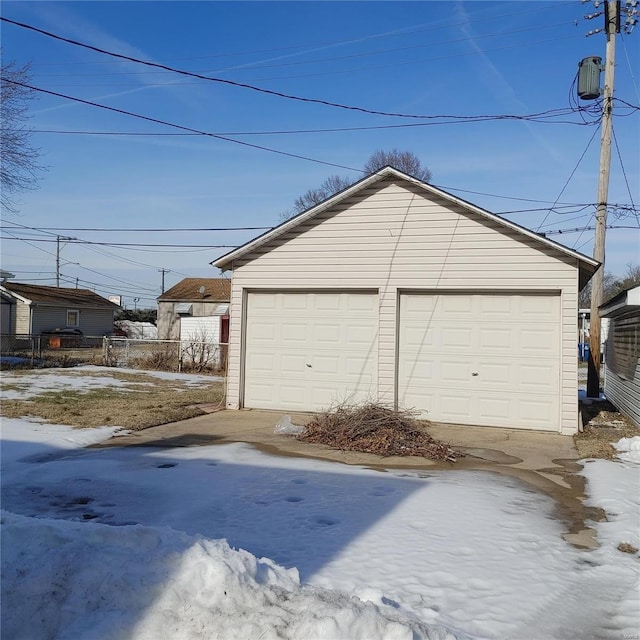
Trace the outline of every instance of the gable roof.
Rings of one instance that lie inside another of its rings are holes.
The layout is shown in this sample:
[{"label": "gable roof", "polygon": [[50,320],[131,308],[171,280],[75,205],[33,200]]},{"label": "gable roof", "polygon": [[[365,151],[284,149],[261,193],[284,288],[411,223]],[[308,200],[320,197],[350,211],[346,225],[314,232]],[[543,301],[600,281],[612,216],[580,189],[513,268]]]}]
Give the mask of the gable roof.
[{"label": "gable roof", "polygon": [[[224,302],[230,302],[231,282],[228,278],[185,278],[158,297],[158,301],[197,301],[202,300]],[[199,293],[200,287],[204,287],[204,294]]]},{"label": "gable roof", "polygon": [[28,303],[45,304],[51,306],[77,306],[107,309],[118,309],[120,307],[92,291],[84,289],[60,288],[56,287],[8,282],[0,285],[1,290],[13,295],[23,302]]},{"label": "gable roof", "polygon": [[386,178],[391,178],[408,182],[424,191],[429,195],[434,195],[452,204],[462,207],[467,210],[506,228],[515,231],[539,244],[541,248],[551,248],[577,260],[580,270],[580,287],[584,286],[599,267],[599,262],[581,253],[577,252],[521,226],[427,183],[421,181],[391,167],[387,166],[303,212],[211,262],[210,264],[221,269],[228,269],[234,260],[248,255],[253,251],[357,193]]}]

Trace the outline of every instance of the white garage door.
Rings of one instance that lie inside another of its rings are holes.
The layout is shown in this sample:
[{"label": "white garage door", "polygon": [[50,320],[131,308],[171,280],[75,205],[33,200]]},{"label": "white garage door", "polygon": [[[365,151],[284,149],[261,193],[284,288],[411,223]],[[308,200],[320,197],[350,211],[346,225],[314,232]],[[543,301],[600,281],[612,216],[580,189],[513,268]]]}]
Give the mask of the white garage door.
[{"label": "white garage door", "polygon": [[248,294],[247,309],[244,381],[244,406],[250,408],[305,410],[322,410],[337,402],[356,402],[375,397],[377,388],[378,329],[378,296],[372,293],[337,292],[329,293],[260,292]]},{"label": "white garage door", "polygon": [[429,420],[453,423],[558,431],[559,424],[560,350],[560,295],[512,294],[459,294],[448,293],[439,295],[425,294],[401,294],[398,377],[398,401],[400,407],[420,409]]}]

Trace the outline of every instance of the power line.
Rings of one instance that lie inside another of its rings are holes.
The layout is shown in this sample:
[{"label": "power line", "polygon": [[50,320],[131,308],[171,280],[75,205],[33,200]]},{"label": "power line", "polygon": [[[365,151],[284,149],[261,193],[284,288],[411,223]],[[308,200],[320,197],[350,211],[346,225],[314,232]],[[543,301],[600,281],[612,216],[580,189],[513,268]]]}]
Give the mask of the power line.
[{"label": "power line", "polygon": [[172,123],[147,116],[100,104],[90,101],[47,90],[23,83],[17,82],[8,78],[3,77],[2,80],[8,82],[36,91],[59,97],[91,106],[152,122],[202,135],[256,149],[294,158],[308,161],[328,166],[345,169],[362,173],[362,170],[317,159],[246,142]]},{"label": "power line", "polygon": [[546,215],[538,227],[537,231],[540,229],[551,213],[570,182],[589,149],[598,131],[596,128],[594,131],[588,142],[586,147],[577,162],[566,181],[561,190],[558,196]]},{"label": "power line", "polygon": [[[220,245],[213,245],[207,244],[203,245],[179,244],[174,243],[168,244],[136,243],[100,242],[95,241],[72,239],[64,239],[69,244],[92,245],[115,247],[155,247],[178,248],[212,249],[223,248],[234,248],[238,245],[230,245],[226,244]],[[9,240],[13,239],[28,242],[26,241],[45,243],[53,243],[57,240],[45,238],[22,238],[13,236],[4,240]]]},{"label": "power line", "polygon": [[[612,123],[612,134],[615,146],[623,177],[625,182],[632,207],[635,209],[635,205],[624,165],[621,154],[614,128]],[[636,219],[640,228],[640,218],[636,214]]]},{"label": "power line", "polygon": [[[100,228],[95,227],[91,228],[72,228],[66,227],[62,228],[54,227],[35,227],[23,225],[10,221],[0,220],[4,224],[9,223],[27,229],[41,231],[63,231],[100,232],[104,231],[109,232],[214,232],[268,230],[272,228],[271,226],[251,227],[234,227],[180,228],[109,228],[102,227]],[[0,229],[4,228],[0,226]]]},{"label": "power line", "polygon": [[[43,30],[31,25],[13,20],[0,16],[0,20],[14,25],[72,45],[84,48],[119,59],[170,72],[189,77],[193,77],[203,80],[247,89],[264,94],[295,101],[314,104],[375,115],[403,118],[418,119],[433,119],[439,116],[417,114],[409,114],[371,109],[359,106],[343,104],[321,99],[298,96],[259,87],[249,84],[226,79],[207,76],[197,73],[179,69],[158,63],[139,59],[107,50]],[[91,104],[96,105],[85,101],[42,89],[37,90]],[[502,115],[499,119],[524,119],[519,116]],[[460,116],[461,120],[468,118]],[[22,85],[32,89],[36,88]]]},{"label": "power line", "polygon": [[[549,230],[541,233],[540,235],[546,236],[549,235],[558,235],[574,233],[581,233],[581,235],[586,231],[595,230],[596,226],[584,226],[586,227],[581,227],[565,229]],[[607,225],[607,229],[637,229],[637,227],[629,225]]]},{"label": "power line", "polygon": [[[57,259],[57,255],[33,244],[33,242],[57,242],[57,239],[39,239],[31,238],[27,239],[18,237],[5,231],[10,237],[3,240],[16,240],[21,241],[28,245]],[[78,263],[74,263],[67,261],[63,266],[68,266],[70,263],[83,269],[122,284],[129,285],[135,287],[140,287],[139,283],[128,281],[104,274]],[[141,290],[153,291],[143,286]]]}]

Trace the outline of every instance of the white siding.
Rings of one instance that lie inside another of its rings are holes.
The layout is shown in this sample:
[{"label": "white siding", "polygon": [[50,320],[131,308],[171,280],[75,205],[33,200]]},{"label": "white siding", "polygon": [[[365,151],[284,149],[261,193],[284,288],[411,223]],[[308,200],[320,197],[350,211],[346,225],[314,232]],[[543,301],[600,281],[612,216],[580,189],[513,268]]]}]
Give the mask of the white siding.
[{"label": "white siding", "polygon": [[243,309],[243,291],[275,288],[305,291],[325,289],[373,289],[379,291],[379,315],[378,394],[381,401],[395,401],[396,358],[396,324],[399,290],[464,290],[479,289],[558,292],[560,296],[562,354],[561,378],[561,432],[576,432],[578,422],[576,345],[577,341],[578,271],[576,260],[552,248],[547,248],[527,237],[434,196],[429,196],[408,182],[386,178],[306,222],[233,264],[228,394],[228,407],[239,407],[240,394]]},{"label": "white siding", "polygon": [[206,316],[204,317],[182,317],[179,324],[180,334],[179,338],[181,341],[204,342],[210,344],[219,344],[220,340],[220,316]]},{"label": "white siding", "polygon": [[[171,301],[158,301],[158,308],[157,324],[158,330],[158,338],[164,340],[175,340],[180,339],[181,316],[176,313],[176,306],[185,302]],[[222,303],[218,301],[212,301],[192,300],[187,302],[192,306],[191,316],[184,317],[209,317],[217,315],[217,309]]]},{"label": "white siding", "polygon": [[20,335],[26,335],[31,333],[30,318],[30,306],[22,301],[17,300],[12,313],[14,314],[12,325],[15,328],[14,333]]}]

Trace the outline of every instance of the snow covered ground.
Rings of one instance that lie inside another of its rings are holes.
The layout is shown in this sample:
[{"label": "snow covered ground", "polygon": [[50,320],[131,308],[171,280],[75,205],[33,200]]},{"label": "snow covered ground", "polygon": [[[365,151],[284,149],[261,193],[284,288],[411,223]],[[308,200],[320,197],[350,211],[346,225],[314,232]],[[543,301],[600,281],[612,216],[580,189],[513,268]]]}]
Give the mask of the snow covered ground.
[{"label": "snow covered ground", "polygon": [[563,525],[554,519],[552,500],[511,478],[482,472],[381,472],[323,461],[267,456],[244,444],[170,449],[86,449],[88,444],[110,437],[114,428],[83,430],[22,420],[2,420],[2,636],[15,639],[66,638],[158,640],[204,638],[386,639],[451,638],[577,639],[637,637],[640,619],[638,554],[623,553],[616,548],[621,541],[640,548],[640,437],[620,442],[620,461],[593,460],[584,464],[591,504],[604,508],[610,520],[596,525],[601,548],[579,552],[562,540]]}]

